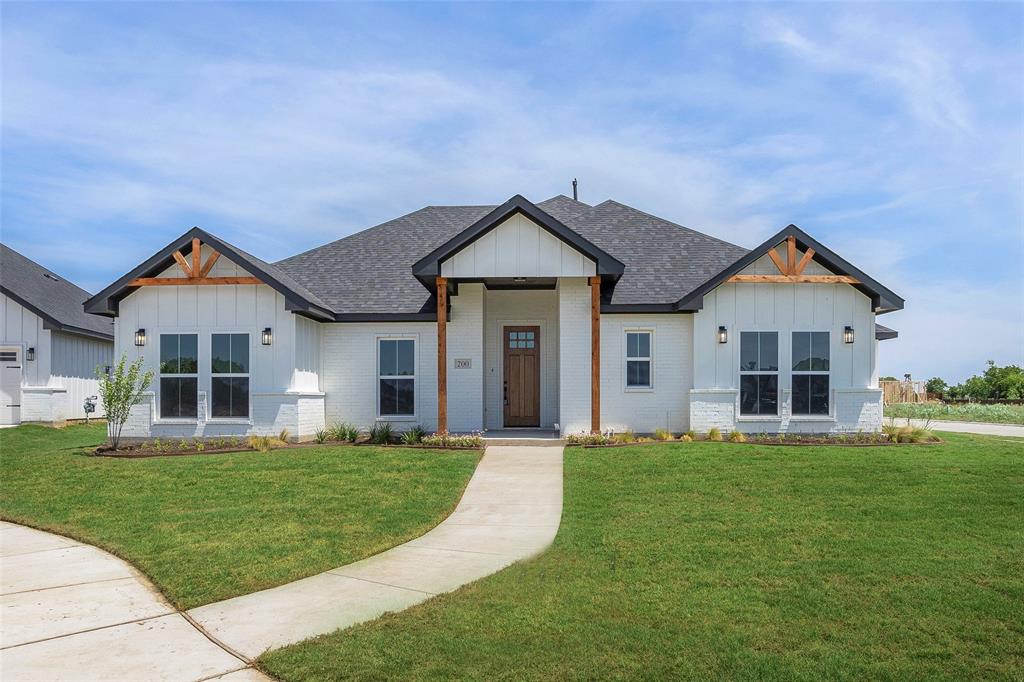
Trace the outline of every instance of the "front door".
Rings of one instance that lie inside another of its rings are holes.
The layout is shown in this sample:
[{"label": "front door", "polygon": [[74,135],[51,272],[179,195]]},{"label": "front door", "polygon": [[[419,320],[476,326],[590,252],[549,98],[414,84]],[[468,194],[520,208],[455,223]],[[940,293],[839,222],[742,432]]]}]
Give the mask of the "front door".
[{"label": "front door", "polygon": [[21,347],[16,346],[0,347],[0,424],[20,424],[21,385],[22,381]]},{"label": "front door", "polygon": [[504,427],[538,427],[540,423],[540,364],[539,327],[533,326],[504,327],[503,339],[504,369]]}]

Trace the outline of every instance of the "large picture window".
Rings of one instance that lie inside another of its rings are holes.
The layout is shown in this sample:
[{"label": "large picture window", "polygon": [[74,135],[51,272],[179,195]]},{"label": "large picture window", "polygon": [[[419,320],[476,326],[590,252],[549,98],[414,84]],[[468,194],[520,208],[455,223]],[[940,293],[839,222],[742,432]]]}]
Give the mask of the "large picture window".
[{"label": "large picture window", "polygon": [[830,369],[830,332],[792,332],[792,415],[829,415]]},{"label": "large picture window", "polygon": [[745,331],[740,333],[740,415],[762,415],[769,416],[778,415],[778,332],[749,332]]},{"label": "large picture window", "polygon": [[635,332],[631,331],[626,333],[626,388],[652,388],[651,371],[651,345],[652,335],[650,331]]},{"label": "large picture window", "polygon": [[249,414],[249,335],[245,332],[231,334],[211,334],[211,415],[216,418],[247,418]]},{"label": "large picture window", "polygon": [[378,339],[379,416],[415,416],[415,341],[411,339]]},{"label": "large picture window", "polygon": [[161,418],[197,418],[198,360],[198,336],[194,334],[160,334],[160,363],[159,367],[160,379],[159,383],[160,393],[159,398]]}]

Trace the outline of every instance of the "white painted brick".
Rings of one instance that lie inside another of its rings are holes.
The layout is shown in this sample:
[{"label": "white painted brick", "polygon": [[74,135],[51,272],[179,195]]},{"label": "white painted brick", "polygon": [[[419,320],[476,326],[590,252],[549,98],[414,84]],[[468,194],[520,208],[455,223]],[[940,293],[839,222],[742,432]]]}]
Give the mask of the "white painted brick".
[{"label": "white painted brick", "polygon": [[591,353],[590,288],[585,278],[563,278],[558,280],[559,326],[560,333],[559,346],[559,423],[562,434],[589,432],[591,425]]}]

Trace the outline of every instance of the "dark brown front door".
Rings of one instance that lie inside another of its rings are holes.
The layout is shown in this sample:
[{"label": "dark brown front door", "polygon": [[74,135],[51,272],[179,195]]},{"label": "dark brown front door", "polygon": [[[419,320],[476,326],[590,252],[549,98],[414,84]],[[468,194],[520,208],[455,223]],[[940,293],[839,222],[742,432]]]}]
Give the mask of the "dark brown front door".
[{"label": "dark brown front door", "polygon": [[522,327],[505,327],[503,335],[504,371],[504,427],[540,426],[540,350],[539,327],[533,326]]}]

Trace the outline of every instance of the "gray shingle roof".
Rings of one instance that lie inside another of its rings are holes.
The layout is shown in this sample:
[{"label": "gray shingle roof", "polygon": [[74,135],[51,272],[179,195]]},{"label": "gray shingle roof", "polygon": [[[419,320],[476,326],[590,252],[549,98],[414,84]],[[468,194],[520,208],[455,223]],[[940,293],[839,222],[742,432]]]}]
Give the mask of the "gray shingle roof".
[{"label": "gray shingle roof", "polygon": [[109,319],[85,313],[82,304],[91,294],[5,245],[0,244],[0,290],[44,319],[50,329],[80,334],[113,340],[113,323]]},{"label": "gray shingle roof", "polygon": [[[337,314],[353,316],[379,314],[413,315],[434,313],[434,298],[412,274],[412,265],[493,210],[495,205],[479,206],[431,206],[279,262],[275,265],[314,293]],[[611,305],[671,305],[748,251],[741,248],[611,200],[592,206],[559,195],[536,205],[626,265],[624,274],[614,289]]]}]

